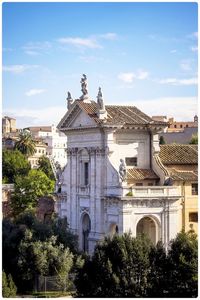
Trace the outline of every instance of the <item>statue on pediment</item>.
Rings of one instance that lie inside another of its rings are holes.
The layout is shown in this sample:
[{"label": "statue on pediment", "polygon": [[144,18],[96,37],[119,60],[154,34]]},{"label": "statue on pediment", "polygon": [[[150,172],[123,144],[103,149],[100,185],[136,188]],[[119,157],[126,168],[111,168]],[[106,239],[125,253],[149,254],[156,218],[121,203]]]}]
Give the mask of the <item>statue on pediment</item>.
[{"label": "statue on pediment", "polygon": [[81,79],[81,83],[80,81],[81,85],[81,90],[83,94],[82,98],[83,97],[86,96],[88,94],[87,83],[87,78],[85,74],[84,73],[82,78]]}]

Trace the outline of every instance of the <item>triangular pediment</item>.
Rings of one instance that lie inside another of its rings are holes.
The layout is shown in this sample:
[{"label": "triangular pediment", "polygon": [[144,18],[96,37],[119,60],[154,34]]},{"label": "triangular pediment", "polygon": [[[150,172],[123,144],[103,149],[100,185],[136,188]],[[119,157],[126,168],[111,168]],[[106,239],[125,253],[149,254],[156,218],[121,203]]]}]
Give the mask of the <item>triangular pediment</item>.
[{"label": "triangular pediment", "polygon": [[58,125],[58,129],[60,130],[72,128],[75,129],[75,128],[86,127],[95,126],[96,124],[94,120],[88,116],[86,112],[77,104],[79,103],[74,103],[71,108],[64,116]]}]

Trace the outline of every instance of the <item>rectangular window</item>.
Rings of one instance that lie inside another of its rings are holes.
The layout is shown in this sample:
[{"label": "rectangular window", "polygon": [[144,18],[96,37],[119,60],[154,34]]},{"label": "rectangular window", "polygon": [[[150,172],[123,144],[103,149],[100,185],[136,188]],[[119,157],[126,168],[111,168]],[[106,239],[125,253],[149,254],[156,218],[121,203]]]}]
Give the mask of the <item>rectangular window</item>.
[{"label": "rectangular window", "polygon": [[137,166],[137,157],[126,157],[125,160],[127,166]]},{"label": "rectangular window", "polygon": [[196,212],[192,212],[194,213],[189,213],[189,222],[198,222],[198,213]]},{"label": "rectangular window", "polygon": [[191,185],[192,189],[192,195],[198,195],[198,183],[194,183]]},{"label": "rectangular window", "polygon": [[143,183],[136,183],[136,186],[143,186]]},{"label": "rectangular window", "polygon": [[153,183],[148,183],[148,186],[153,186]]},{"label": "rectangular window", "polygon": [[84,165],[84,185],[88,185],[89,181],[89,166],[88,162],[85,162]]}]

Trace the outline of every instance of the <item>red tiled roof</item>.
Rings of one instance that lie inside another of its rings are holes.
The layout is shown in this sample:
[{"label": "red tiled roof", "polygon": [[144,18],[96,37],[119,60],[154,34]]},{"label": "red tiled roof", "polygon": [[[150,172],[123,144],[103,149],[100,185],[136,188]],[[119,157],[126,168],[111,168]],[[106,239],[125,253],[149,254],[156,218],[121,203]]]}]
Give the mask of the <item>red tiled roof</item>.
[{"label": "red tiled roof", "polygon": [[132,169],[127,169],[127,177],[128,181],[133,180],[143,180],[152,179],[157,180],[160,178],[152,171],[154,170],[148,169],[144,169],[130,168]]},{"label": "red tiled roof", "polygon": [[179,181],[198,181],[198,171],[196,170],[192,171],[178,170],[174,168],[170,169],[168,169],[170,173],[170,177],[174,180]]},{"label": "red tiled roof", "polygon": [[161,160],[164,165],[179,165],[194,164],[198,164],[198,147],[195,145],[186,145],[174,144],[171,144],[167,145],[161,145],[160,147],[160,151],[159,156]]}]

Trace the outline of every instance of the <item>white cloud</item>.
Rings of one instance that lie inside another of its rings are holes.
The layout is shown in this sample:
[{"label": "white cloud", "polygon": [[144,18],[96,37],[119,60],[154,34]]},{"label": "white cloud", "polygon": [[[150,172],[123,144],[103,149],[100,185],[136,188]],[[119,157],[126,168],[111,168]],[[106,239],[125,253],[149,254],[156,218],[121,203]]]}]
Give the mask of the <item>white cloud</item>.
[{"label": "white cloud", "polygon": [[180,62],[180,66],[182,70],[187,71],[191,70],[191,61],[189,60],[183,60]]},{"label": "white cloud", "polygon": [[126,83],[132,83],[134,79],[144,80],[145,79],[149,76],[149,73],[147,71],[140,69],[138,69],[135,73],[131,72],[124,73],[120,73],[118,76],[118,80],[119,79]]},{"label": "white cloud", "polygon": [[197,46],[193,46],[189,49],[191,49],[191,51],[196,52],[198,51],[198,47]]},{"label": "white cloud", "polygon": [[8,72],[15,74],[19,74],[25,72],[25,71],[33,69],[38,67],[38,65],[9,65],[7,66],[3,66],[3,71]]},{"label": "white cloud", "polygon": [[[197,114],[198,102],[198,101],[197,97],[162,97],[164,98],[159,98],[144,100],[138,100],[134,101],[134,105],[144,112],[150,116],[155,115],[166,115],[169,117],[173,117],[178,121],[192,121],[195,114]],[[133,103],[130,104],[133,105]],[[131,103],[126,103],[129,104]]]},{"label": "white cloud", "polygon": [[22,48],[26,54],[31,55],[38,55],[42,53],[43,52],[47,53],[47,52],[52,46],[50,42],[46,41],[42,42],[30,42],[28,43],[24,46]]},{"label": "white cloud", "polygon": [[128,83],[132,83],[134,78],[135,78],[135,74],[133,73],[120,73],[118,76],[118,78],[124,82]]},{"label": "white cloud", "polygon": [[172,53],[176,53],[178,51],[175,49],[173,49],[169,52]]},{"label": "white cloud", "polygon": [[29,97],[32,96],[40,94],[46,92],[46,90],[44,89],[31,89],[24,94]]},{"label": "white cloud", "polygon": [[136,77],[138,79],[142,80],[147,78],[149,74],[148,72],[143,70],[139,69],[137,74]]},{"label": "white cloud", "polygon": [[165,78],[167,79],[162,79],[157,81],[161,84],[165,84],[180,85],[197,85],[198,83],[198,79],[196,78],[183,79],[171,78]]},{"label": "white cloud", "polygon": [[67,44],[72,45],[76,47],[84,47],[93,49],[96,48],[102,48],[102,46],[93,38],[86,38],[74,37],[76,38],[68,37],[64,37],[66,38],[62,38],[58,39],[58,42],[62,44]]},{"label": "white cloud", "polygon": [[100,37],[107,40],[116,40],[118,36],[116,33],[104,33],[106,34],[101,34]]},{"label": "white cloud", "polygon": [[25,109],[21,108],[17,109],[9,109],[9,108],[4,110],[4,115],[8,115],[13,117],[16,118],[17,126],[17,128],[22,128],[30,126],[50,125],[55,124],[53,125],[58,125],[59,122],[63,116],[67,109],[66,106],[54,106],[52,107],[48,107],[37,109]]}]

